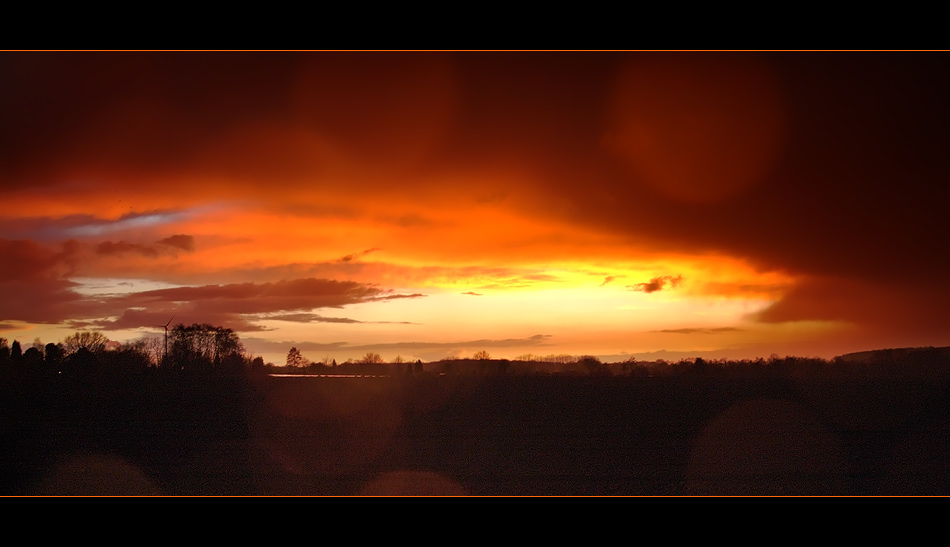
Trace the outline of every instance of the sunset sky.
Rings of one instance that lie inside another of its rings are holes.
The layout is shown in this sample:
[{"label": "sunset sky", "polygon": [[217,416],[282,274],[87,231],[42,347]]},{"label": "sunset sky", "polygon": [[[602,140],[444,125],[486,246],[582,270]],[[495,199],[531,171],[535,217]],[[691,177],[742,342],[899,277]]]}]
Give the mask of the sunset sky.
[{"label": "sunset sky", "polygon": [[950,173],[950,54],[930,52],[6,52],[0,54],[0,338],[53,343],[78,330],[98,330],[118,342],[161,335],[163,323],[210,323],[236,329],[250,353],[281,365],[291,345],[312,360],[358,358],[368,352],[426,361],[487,351],[494,357],[590,353],[606,360],[705,357],[752,358],[776,354],[826,357],[875,348],[950,344],[950,290],[947,285]]}]

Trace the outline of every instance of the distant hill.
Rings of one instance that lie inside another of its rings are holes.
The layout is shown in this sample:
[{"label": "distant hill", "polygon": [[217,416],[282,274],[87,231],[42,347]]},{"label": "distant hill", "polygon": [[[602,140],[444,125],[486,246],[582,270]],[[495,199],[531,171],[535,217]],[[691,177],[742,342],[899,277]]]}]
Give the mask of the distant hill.
[{"label": "distant hill", "polygon": [[929,347],[918,347],[896,348],[881,349],[849,353],[838,356],[834,359],[850,362],[860,362],[864,363],[899,360],[921,354],[925,354],[934,355],[950,359],[950,346],[938,347],[927,346]]}]

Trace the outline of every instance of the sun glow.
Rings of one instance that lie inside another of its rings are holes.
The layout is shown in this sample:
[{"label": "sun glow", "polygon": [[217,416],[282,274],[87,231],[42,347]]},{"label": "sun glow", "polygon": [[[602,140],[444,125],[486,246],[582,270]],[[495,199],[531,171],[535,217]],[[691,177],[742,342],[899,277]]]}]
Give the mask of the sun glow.
[{"label": "sun glow", "polygon": [[[61,95],[74,83],[55,54],[26,58],[9,51],[10,69],[32,67],[13,81],[4,119],[4,207],[0,208],[0,326],[5,338],[43,336],[54,341],[73,328],[101,328],[114,338],[135,336],[169,311],[185,322],[226,321],[264,348],[313,341],[319,349],[386,347],[428,356],[469,350],[456,345],[480,340],[494,354],[524,350],[620,354],[625,351],[743,349],[756,353],[764,342],[844,344],[946,340],[944,260],[927,238],[943,232],[938,196],[927,182],[946,179],[933,113],[943,106],[936,64],[920,72],[929,89],[902,96],[898,84],[913,66],[887,58],[871,79],[832,83],[817,95],[787,82],[830,80],[857,75],[771,55],[622,52],[438,55],[427,59],[410,54],[273,53],[276,62],[209,65],[201,86],[177,80],[183,56],[139,52],[129,65],[116,66],[111,56],[93,53],[69,58],[86,75],[83,94]],[[893,95],[856,104],[850,89],[893,91]],[[895,105],[885,124],[875,124],[876,105]],[[850,69],[844,55],[826,66]],[[930,110],[912,117],[917,100]],[[248,74],[269,73],[246,86]],[[924,146],[905,136],[925,136]]]}]

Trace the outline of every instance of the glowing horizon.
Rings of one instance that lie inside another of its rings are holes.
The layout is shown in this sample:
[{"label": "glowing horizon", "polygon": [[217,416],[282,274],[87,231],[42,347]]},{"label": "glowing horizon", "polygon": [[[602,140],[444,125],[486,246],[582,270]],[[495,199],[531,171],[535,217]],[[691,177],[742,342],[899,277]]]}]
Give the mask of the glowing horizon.
[{"label": "glowing horizon", "polygon": [[[369,350],[393,358],[432,360],[487,351],[494,357],[558,354],[766,357],[771,354],[829,357],[853,351],[915,345],[950,345],[943,246],[946,163],[937,143],[948,143],[941,88],[921,75],[950,73],[943,56],[879,54],[868,58],[875,71],[858,71],[844,53],[799,54],[631,52],[273,52],[3,52],[0,61],[11,82],[4,108],[0,225],[0,338],[53,343],[78,330],[95,329],[120,342],[151,334],[165,321],[219,324],[236,330],[251,352],[279,365],[292,345],[312,360],[358,358]],[[876,95],[878,103],[852,101],[856,85]]]}]

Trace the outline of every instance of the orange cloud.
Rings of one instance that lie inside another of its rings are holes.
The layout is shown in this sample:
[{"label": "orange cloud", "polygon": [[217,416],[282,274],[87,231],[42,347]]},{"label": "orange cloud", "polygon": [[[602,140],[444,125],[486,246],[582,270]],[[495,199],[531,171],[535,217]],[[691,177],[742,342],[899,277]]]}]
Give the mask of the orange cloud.
[{"label": "orange cloud", "polygon": [[[941,330],[948,256],[939,251],[948,226],[947,97],[950,87],[942,57],[923,54],[643,52],[3,52],[0,60],[8,77],[0,103],[3,208],[0,212],[0,287],[7,296],[0,305],[0,321],[97,321],[132,326],[176,305],[162,295],[177,295],[212,316],[251,328],[258,313],[309,314],[278,295],[285,288],[305,306],[321,301],[298,280],[321,279],[414,294],[534,290],[594,286],[613,296],[619,279],[631,280],[626,298],[649,296],[654,305],[719,300],[745,303],[761,329],[803,321],[846,322],[950,344]],[[83,294],[80,279],[143,279],[183,285],[182,291],[149,295],[160,310],[134,305],[135,298],[95,300]],[[674,292],[670,271],[682,276]],[[699,328],[685,318],[680,329]]]},{"label": "orange cloud", "polygon": [[150,245],[131,243],[123,241],[114,242],[110,241],[103,241],[96,246],[96,252],[101,255],[123,255],[127,253],[135,253],[150,257],[156,257],[161,253],[170,253],[175,254],[179,251],[185,251],[190,252],[194,251],[194,236],[180,234],[161,239]]},{"label": "orange cloud", "polygon": [[652,278],[649,282],[639,283],[627,286],[628,290],[639,291],[650,293],[655,292],[669,288],[674,288],[678,286],[683,279],[681,275],[673,276],[666,275]]}]

